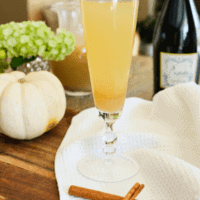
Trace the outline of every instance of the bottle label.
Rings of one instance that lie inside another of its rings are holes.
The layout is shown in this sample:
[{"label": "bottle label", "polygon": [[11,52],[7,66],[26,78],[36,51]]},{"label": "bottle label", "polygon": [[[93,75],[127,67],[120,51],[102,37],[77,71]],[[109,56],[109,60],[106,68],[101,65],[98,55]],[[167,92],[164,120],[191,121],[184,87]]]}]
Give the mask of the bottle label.
[{"label": "bottle label", "polygon": [[198,53],[184,54],[175,54],[170,53],[160,52],[160,86],[161,88],[165,88],[176,85],[177,84],[189,82],[195,82],[196,73],[197,67]]}]

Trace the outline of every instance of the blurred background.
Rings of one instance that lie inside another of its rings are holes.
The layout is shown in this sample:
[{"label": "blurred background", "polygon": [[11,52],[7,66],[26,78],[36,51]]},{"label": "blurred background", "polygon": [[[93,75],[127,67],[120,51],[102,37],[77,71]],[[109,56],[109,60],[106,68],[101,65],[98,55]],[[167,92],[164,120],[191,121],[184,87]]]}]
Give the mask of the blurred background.
[{"label": "blurred background", "polygon": [[[46,21],[44,14],[42,11],[45,7],[57,2],[64,1],[62,0],[7,0],[5,1],[1,1],[0,8],[0,24],[7,23],[11,21],[20,22],[27,20],[32,20],[36,21],[38,20],[42,20]],[[161,7],[164,0],[140,0],[138,19],[137,32],[136,37],[137,37],[135,42],[137,46],[133,54],[141,54],[145,55],[152,56],[152,37],[155,25],[156,20]],[[199,15],[200,13],[200,0],[195,0],[195,2]]]},{"label": "blurred background", "polygon": [[[39,20],[43,19],[42,13],[41,10],[42,8],[56,2],[63,1],[61,0],[8,0],[4,1],[1,1],[0,8],[0,24],[6,23],[12,21],[20,22],[26,20],[26,19],[35,20]],[[140,7],[139,16],[138,20],[140,21],[146,18],[148,14],[152,12],[152,8],[155,0],[140,0]]]}]

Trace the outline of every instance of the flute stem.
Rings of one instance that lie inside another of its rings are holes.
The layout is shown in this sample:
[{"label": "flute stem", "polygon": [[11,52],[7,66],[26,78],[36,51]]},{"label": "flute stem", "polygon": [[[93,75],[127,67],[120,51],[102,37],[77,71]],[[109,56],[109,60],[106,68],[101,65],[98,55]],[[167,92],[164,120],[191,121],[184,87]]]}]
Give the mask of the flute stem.
[{"label": "flute stem", "polygon": [[113,164],[113,162],[112,158],[116,151],[116,146],[115,148],[114,144],[117,140],[117,136],[116,135],[113,131],[113,125],[117,119],[121,116],[121,111],[120,111],[116,113],[109,113],[101,112],[100,110],[99,115],[105,121],[106,125],[106,131],[103,137],[103,142],[104,140],[105,145],[103,149],[103,151],[105,155],[105,159],[104,164]]},{"label": "flute stem", "polygon": [[106,123],[107,128],[106,131],[105,136],[104,134],[103,138],[105,145],[103,149],[103,153],[104,152],[106,156],[110,157],[111,156],[116,152],[116,148],[115,148],[114,144],[117,140],[117,137],[113,131],[112,127],[113,123],[112,124],[110,123]]}]

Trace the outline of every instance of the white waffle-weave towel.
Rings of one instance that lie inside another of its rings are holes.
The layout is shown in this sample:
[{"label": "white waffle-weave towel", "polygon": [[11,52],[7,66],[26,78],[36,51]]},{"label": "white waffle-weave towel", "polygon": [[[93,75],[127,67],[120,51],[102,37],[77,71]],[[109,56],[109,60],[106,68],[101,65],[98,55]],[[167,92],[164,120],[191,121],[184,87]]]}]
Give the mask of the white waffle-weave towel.
[{"label": "white waffle-weave towel", "polygon": [[[75,199],[67,194],[67,187],[72,184],[124,196],[135,182],[147,183],[145,188],[138,198],[140,200],[184,200],[197,200],[200,196],[200,131],[199,123],[200,119],[200,86],[194,83],[187,83],[174,86],[164,90],[155,95],[152,101],[148,101],[137,98],[127,98],[125,104],[122,115],[113,128],[121,135],[129,133],[135,136],[135,140],[129,142],[127,145],[131,146],[135,149],[130,152],[131,157],[137,161],[140,166],[140,171],[138,175],[128,181],[111,184],[101,183],[94,182],[86,179],[76,172],[76,164],[84,147],[84,142],[81,143],[81,138],[89,138],[104,129],[104,122],[98,116],[98,112],[96,108],[86,109],[73,118],[72,123],[65,136],[57,152],[55,162],[55,171],[61,200]],[[160,146],[155,149],[142,148],[137,150],[133,146],[135,141],[140,144],[145,144],[149,140],[156,141]]]}]

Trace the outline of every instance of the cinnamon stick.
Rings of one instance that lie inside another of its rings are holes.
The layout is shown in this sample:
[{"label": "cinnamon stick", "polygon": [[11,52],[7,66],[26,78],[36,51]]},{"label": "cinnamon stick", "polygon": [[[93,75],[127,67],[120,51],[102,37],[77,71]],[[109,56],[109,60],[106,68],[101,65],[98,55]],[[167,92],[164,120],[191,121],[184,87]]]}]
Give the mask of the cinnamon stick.
[{"label": "cinnamon stick", "polygon": [[124,196],[123,200],[129,200],[137,189],[139,188],[140,184],[138,183],[136,183],[129,191],[125,197]]},{"label": "cinnamon stick", "polygon": [[131,200],[135,200],[135,199],[142,190],[144,188],[144,184],[141,184],[133,194],[133,196],[129,199]]},{"label": "cinnamon stick", "polygon": [[102,192],[77,186],[71,185],[68,191],[68,194],[74,196],[83,198],[93,200],[135,200],[136,197],[141,191],[144,187],[144,184],[142,184],[136,183],[130,190],[125,197],[123,197],[116,195]]},{"label": "cinnamon stick", "polygon": [[98,191],[90,189],[80,187],[72,185],[73,186],[70,186],[68,193],[70,195],[83,198],[93,200],[123,200],[123,197],[111,194]]}]

